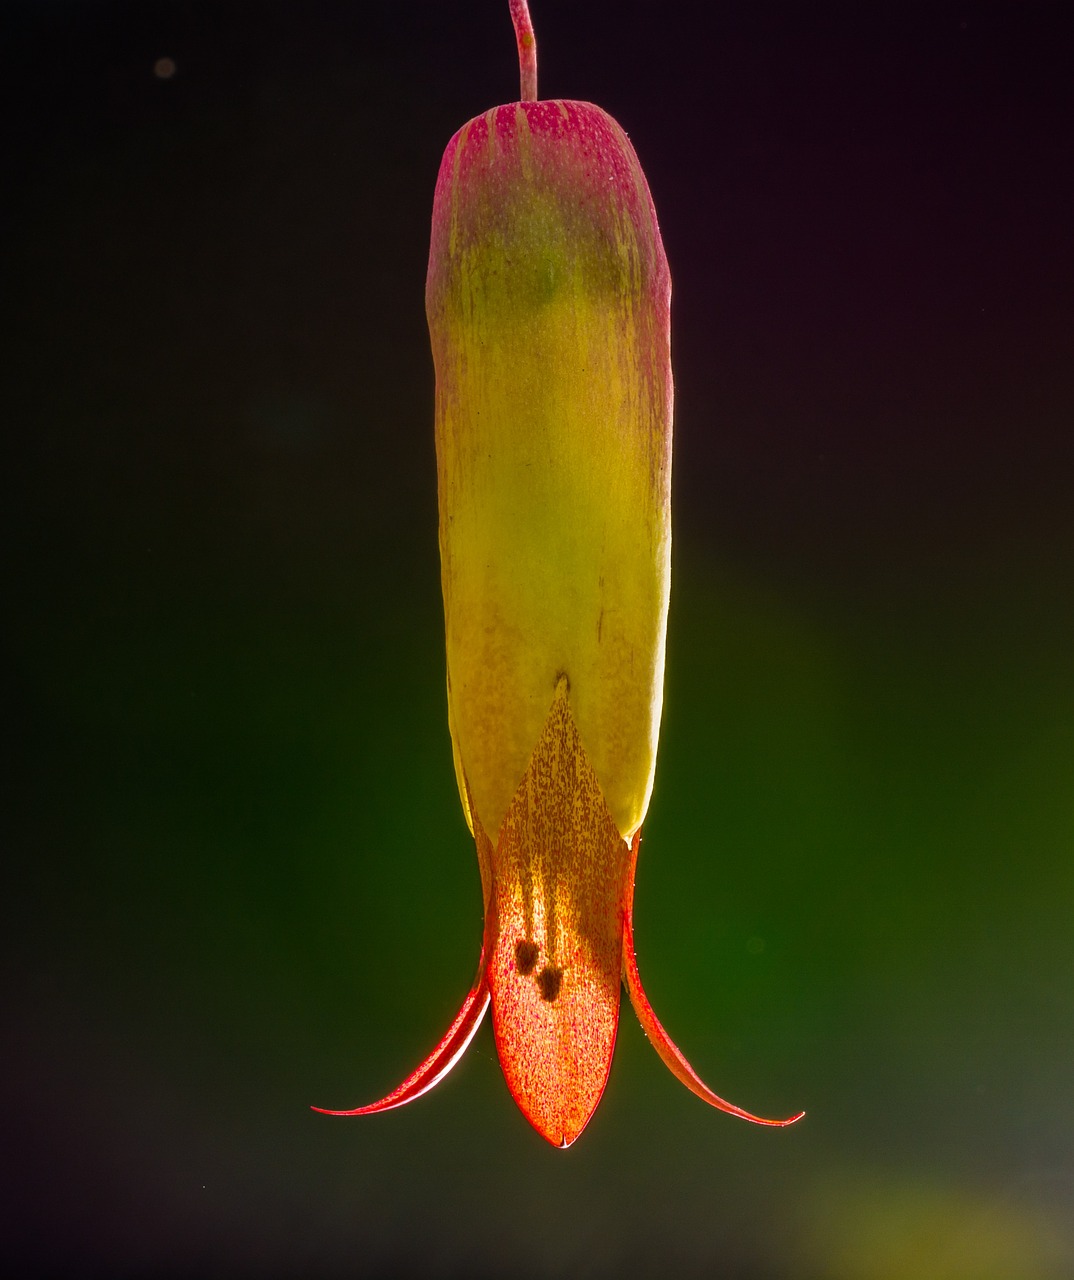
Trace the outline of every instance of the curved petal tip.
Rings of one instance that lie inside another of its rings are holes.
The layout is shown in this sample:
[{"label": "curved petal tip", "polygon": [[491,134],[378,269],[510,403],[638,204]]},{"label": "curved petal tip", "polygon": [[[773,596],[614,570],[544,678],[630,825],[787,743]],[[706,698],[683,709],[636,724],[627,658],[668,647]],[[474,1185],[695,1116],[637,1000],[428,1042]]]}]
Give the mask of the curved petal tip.
[{"label": "curved petal tip", "polygon": [[358,1108],[341,1110],[312,1106],[311,1110],[327,1115],[342,1116],[366,1115],[395,1108],[412,1101],[431,1089],[445,1077],[461,1058],[477,1030],[488,1007],[490,998],[485,975],[484,954],[482,957],[478,977],[453,1023],[432,1053],[394,1090],[379,1101]]},{"label": "curved petal tip", "polygon": [[643,989],[637,964],[633,936],[632,911],[628,908],[624,913],[623,952],[623,972],[629,995],[641,1025],[662,1060],[676,1078],[705,1102],[720,1110],[756,1124],[774,1127],[784,1127],[794,1124],[805,1115],[804,1111],[783,1119],[771,1119],[758,1116],[725,1100],[711,1090],[699,1077],[660,1023]]}]

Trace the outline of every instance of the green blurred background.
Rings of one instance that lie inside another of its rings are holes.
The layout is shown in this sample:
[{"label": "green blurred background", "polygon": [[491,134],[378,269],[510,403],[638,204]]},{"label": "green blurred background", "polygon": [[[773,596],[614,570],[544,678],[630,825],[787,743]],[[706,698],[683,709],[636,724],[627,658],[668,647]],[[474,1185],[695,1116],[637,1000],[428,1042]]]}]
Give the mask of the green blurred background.
[{"label": "green blurred background", "polygon": [[594,1121],[569,1153],[550,1150],[509,1100],[486,1026],[449,1080],[413,1106],[368,1120],[330,1120],[306,1108],[365,1103],[392,1088],[437,1040],[470,986],[482,926],[477,864],[455,792],[443,686],[432,411],[423,286],[432,190],[442,146],[468,117],[518,92],[505,0],[19,2],[4,6],[6,300],[17,327],[5,345],[10,784],[3,932],[3,1251],[23,1274],[860,1277],[864,1280],[1033,1280],[1074,1275],[1074,444],[1074,159],[1065,7],[979,2],[853,7],[534,0],[543,95],[595,99],[631,133],[656,198],[675,284],[676,537],[664,731],[635,900],[640,968],[658,1013],[703,1076],[726,1097],[765,1114],[810,1113],[791,1131],[760,1130],[706,1109],[665,1072],[626,1006],[611,1081]]}]

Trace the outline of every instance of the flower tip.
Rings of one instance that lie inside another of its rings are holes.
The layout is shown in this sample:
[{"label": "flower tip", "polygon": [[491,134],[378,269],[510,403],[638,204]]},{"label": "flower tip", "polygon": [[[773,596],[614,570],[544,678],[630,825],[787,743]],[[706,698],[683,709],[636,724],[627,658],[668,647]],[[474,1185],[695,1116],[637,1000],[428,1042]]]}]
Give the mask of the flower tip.
[{"label": "flower tip", "polygon": [[797,1122],[806,1114],[803,1110],[785,1119],[772,1119],[758,1116],[725,1100],[709,1088],[698,1076],[658,1019],[642,987],[634,946],[632,914],[629,910],[625,913],[623,941],[623,972],[629,995],[643,1029],[664,1063],[677,1079],[707,1104],[727,1113],[756,1124],[772,1127],[786,1127]]},{"label": "flower tip", "polygon": [[[433,1086],[429,1083],[424,1090],[406,1089],[401,1087],[383,1099],[371,1104],[349,1109],[330,1109],[311,1105],[310,1110],[323,1115],[344,1117],[368,1115],[392,1109],[413,1100]],[[410,1085],[409,1078],[405,1084]]]},{"label": "flower tip", "polygon": [[412,1101],[426,1093],[444,1078],[459,1061],[478,1029],[488,1007],[490,998],[485,977],[485,952],[483,948],[476,981],[454,1021],[432,1053],[392,1092],[377,1102],[353,1109],[328,1109],[312,1106],[311,1111],[334,1116],[353,1116],[373,1114],[400,1106]]},{"label": "flower tip", "polygon": [[753,1123],[770,1127],[788,1127],[796,1123],[804,1117],[807,1112],[803,1110],[789,1117],[781,1119],[775,1119],[760,1117],[737,1107],[728,1104],[719,1108]]},{"label": "flower tip", "polygon": [[548,1095],[539,1093],[531,1095],[513,1093],[514,1100],[533,1129],[556,1150],[567,1150],[579,1138],[595,1111],[600,1095],[583,1100],[581,1106],[573,1107],[570,1114],[564,1114],[563,1097],[554,1102]]},{"label": "flower tip", "polygon": [[571,1132],[564,1132],[561,1125],[554,1127],[544,1127],[531,1115],[524,1110],[526,1118],[537,1133],[554,1148],[558,1150],[566,1150],[571,1147],[580,1135],[583,1127]]}]

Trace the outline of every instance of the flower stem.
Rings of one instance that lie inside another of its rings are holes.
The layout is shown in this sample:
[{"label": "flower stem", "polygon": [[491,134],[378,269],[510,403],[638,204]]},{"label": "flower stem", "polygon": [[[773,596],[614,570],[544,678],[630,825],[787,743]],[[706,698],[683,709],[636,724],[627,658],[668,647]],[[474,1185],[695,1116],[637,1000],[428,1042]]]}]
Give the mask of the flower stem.
[{"label": "flower stem", "polygon": [[515,31],[519,57],[521,101],[537,101],[537,45],[529,10],[527,0],[509,0],[511,16]]}]

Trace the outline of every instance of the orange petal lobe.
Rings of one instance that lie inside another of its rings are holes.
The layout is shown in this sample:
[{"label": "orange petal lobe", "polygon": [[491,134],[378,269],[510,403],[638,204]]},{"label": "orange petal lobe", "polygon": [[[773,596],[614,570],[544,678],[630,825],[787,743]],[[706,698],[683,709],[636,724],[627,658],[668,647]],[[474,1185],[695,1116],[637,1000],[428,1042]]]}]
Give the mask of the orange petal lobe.
[{"label": "orange petal lobe", "polygon": [[417,1098],[438,1084],[458,1062],[479,1027],[489,1003],[489,995],[485,972],[485,951],[483,947],[477,978],[459,1013],[438,1045],[413,1073],[388,1095],[377,1102],[353,1109],[339,1110],[311,1107],[315,1111],[329,1115],[343,1116],[371,1114],[401,1106]]},{"label": "orange petal lobe", "polygon": [[[783,1128],[802,1118],[804,1111],[784,1119],[769,1119],[760,1117],[728,1102],[713,1092],[696,1074],[682,1053],[668,1035],[656,1015],[643,989],[637,965],[633,938],[632,903],[628,903],[625,912],[623,938],[623,974],[634,1009],[645,1032],[662,1060],[676,1078],[705,1102],[723,1111],[757,1124]],[[636,836],[633,849],[636,856],[638,840]]]},{"label": "orange petal lobe", "polygon": [[475,813],[475,834],[491,861],[493,942],[488,971],[495,1037],[501,1064],[511,1093],[531,1124],[553,1145],[565,1148],[577,1138],[597,1106],[608,1077],[618,1024],[624,895],[630,886],[631,852],[612,820],[595,775],[585,755],[570,709],[567,678],[561,675],[547,721],[502,826],[494,851]]}]

